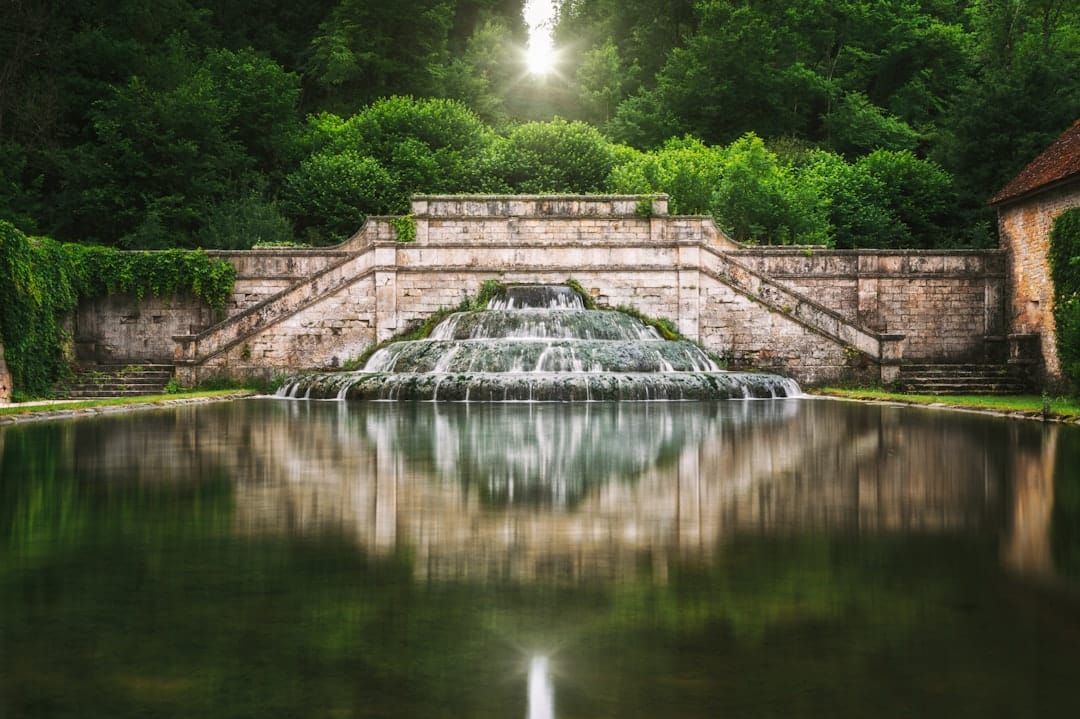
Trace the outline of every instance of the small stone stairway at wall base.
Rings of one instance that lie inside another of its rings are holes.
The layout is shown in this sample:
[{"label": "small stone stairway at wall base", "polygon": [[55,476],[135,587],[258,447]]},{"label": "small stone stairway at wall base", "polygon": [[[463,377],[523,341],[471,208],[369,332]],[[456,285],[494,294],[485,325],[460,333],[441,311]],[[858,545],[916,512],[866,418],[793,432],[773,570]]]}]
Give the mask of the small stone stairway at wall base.
[{"label": "small stone stairway at wall base", "polygon": [[175,369],[174,365],[156,364],[95,364],[80,367],[65,394],[68,398],[103,398],[143,396],[164,394],[166,385],[174,375]]},{"label": "small stone stairway at wall base", "polygon": [[995,395],[1020,394],[1031,391],[1030,384],[1023,369],[1005,364],[912,364],[901,365],[899,376],[894,385],[898,390],[912,394],[939,395]]}]

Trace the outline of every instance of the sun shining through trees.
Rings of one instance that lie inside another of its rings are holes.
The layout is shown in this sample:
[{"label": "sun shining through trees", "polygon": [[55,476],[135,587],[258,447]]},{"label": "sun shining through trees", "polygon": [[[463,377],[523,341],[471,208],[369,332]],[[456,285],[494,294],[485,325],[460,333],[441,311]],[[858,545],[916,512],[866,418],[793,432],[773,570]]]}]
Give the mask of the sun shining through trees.
[{"label": "sun shining through trees", "polygon": [[526,63],[529,74],[545,76],[553,71],[556,58],[556,54],[550,35],[538,34],[531,35],[526,54]]},{"label": "sun shining through trees", "polygon": [[554,71],[558,53],[554,47],[552,35],[558,9],[557,3],[550,0],[527,0],[524,10],[525,19],[529,29],[529,40],[526,52],[526,65],[529,73],[544,77]]}]

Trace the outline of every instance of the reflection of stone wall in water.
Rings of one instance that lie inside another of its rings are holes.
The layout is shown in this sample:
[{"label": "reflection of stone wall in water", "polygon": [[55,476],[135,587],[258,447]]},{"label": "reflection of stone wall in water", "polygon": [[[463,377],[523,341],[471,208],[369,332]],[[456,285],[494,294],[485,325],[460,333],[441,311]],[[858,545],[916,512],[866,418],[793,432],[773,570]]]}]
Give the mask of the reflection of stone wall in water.
[{"label": "reflection of stone wall in water", "polygon": [[1043,442],[1039,445],[1019,446],[1012,456],[1012,474],[1013,480],[1011,510],[1008,535],[1002,545],[1002,558],[1006,565],[1023,576],[1047,579],[1055,574],[1050,546],[1050,529],[1054,503],[1054,477],[1059,435],[1063,428],[1056,425],[1047,425],[1043,431]]},{"label": "reflection of stone wall in water", "polygon": [[[976,430],[956,432],[956,421],[945,416],[910,422],[902,409],[868,408],[835,417],[828,402],[724,403],[710,415],[676,405],[630,407],[620,415],[606,407],[592,408],[587,431],[601,436],[576,445],[564,434],[544,435],[549,424],[535,417],[477,413],[474,408],[446,414],[427,406],[412,409],[429,415],[422,421],[385,406],[345,407],[301,425],[261,420],[249,436],[266,454],[267,481],[237,488],[238,527],[243,531],[332,531],[350,534],[368,550],[386,552],[408,546],[421,574],[439,576],[504,576],[524,579],[555,575],[615,576],[636,572],[644,555],[662,569],[670,558],[707,556],[722,550],[723,540],[745,534],[781,534],[789,532],[961,532],[995,525],[1001,500],[1001,447]],[[626,452],[609,473],[589,447],[606,441]],[[511,478],[531,489],[511,500],[507,486]],[[938,450],[943,430],[953,436],[947,451]],[[549,493],[544,507],[537,502],[542,491]],[[576,424],[563,416],[562,427]]]},{"label": "reflection of stone wall in water", "polygon": [[1039,425],[948,413],[809,400],[792,401],[511,406],[298,403],[264,400],[71,423],[82,451],[75,457],[77,476],[100,487],[134,472],[145,482],[192,482],[243,477],[235,486],[234,530],[243,534],[342,534],[370,553],[409,552],[419,576],[505,577],[524,581],[564,577],[619,578],[648,570],[661,579],[670,561],[723,555],[729,542],[745,535],[1002,532],[1004,561],[1025,574],[1048,565],[1046,485],[1054,466]]}]

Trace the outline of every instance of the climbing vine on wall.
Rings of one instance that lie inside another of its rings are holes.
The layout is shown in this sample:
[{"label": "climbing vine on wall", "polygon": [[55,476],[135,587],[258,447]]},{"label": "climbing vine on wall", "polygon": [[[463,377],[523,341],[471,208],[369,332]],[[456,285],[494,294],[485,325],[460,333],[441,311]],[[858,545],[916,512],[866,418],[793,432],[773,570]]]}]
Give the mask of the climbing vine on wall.
[{"label": "climbing vine on wall", "polygon": [[8,222],[0,221],[0,332],[15,388],[22,396],[46,396],[68,369],[64,348],[71,341],[63,327],[64,320],[74,312],[80,300],[114,294],[126,294],[141,299],[148,291],[156,297],[189,291],[220,312],[231,292],[235,278],[235,269],[227,262],[211,259],[204,251],[122,252],[111,248],[59,243],[48,238],[29,238]]},{"label": "climbing vine on wall", "polygon": [[390,221],[395,231],[395,237],[398,242],[414,242],[416,239],[416,224],[414,215],[406,215],[393,217]]},{"label": "climbing vine on wall", "polygon": [[1058,355],[1063,373],[1076,388],[1080,388],[1080,207],[1061,214],[1056,220],[1052,229],[1049,255],[1054,292],[1054,314]]}]

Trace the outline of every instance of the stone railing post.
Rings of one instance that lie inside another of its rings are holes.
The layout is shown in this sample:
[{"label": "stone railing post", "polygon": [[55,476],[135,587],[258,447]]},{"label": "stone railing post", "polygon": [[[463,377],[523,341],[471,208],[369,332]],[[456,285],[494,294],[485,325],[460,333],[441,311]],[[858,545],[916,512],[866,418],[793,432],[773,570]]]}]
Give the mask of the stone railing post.
[{"label": "stone railing post", "polygon": [[883,386],[891,384],[898,380],[903,358],[905,335],[901,334],[882,334],[880,345],[880,381]]}]

